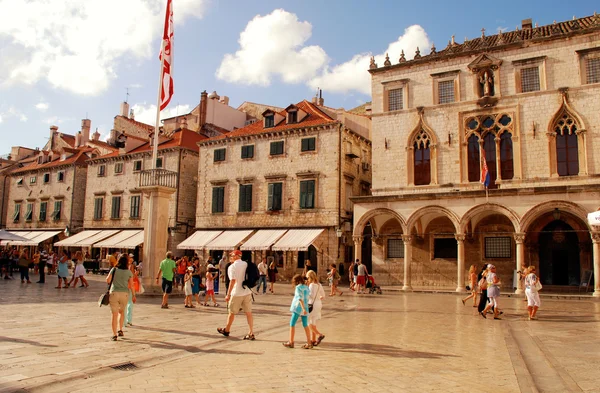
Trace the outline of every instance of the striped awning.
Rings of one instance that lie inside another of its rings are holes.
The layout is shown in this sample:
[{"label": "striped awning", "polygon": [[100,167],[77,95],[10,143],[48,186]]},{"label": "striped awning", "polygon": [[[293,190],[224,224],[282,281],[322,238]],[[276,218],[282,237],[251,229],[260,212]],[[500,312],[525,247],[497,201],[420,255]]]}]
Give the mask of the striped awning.
[{"label": "striped awning", "polygon": [[62,232],[61,229],[57,231],[33,231],[23,232],[11,231],[11,233],[16,234],[23,237],[27,239],[22,241],[4,241],[0,242],[0,245],[6,245],[8,244],[16,246],[36,246],[40,243]]},{"label": "striped awning", "polygon": [[272,246],[272,250],[277,251],[306,251],[308,248],[325,229],[291,229]]},{"label": "striped awning", "polygon": [[237,248],[242,242],[252,234],[253,230],[231,230],[229,231],[225,231],[205,246],[206,249],[211,250],[233,250]]},{"label": "striped awning", "polygon": [[93,247],[100,248],[121,248],[119,244],[143,231],[141,230],[124,230],[100,242],[94,244]]},{"label": "striped awning", "polygon": [[89,237],[83,239],[72,245],[72,247],[92,247],[95,243],[114,235],[120,231],[118,230],[102,230],[96,234]]},{"label": "striped awning", "polygon": [[144,231],[142,230],[138,232],[138,233],[131,237],[121,242],[116,248],[129,249],[134,249],[138,246],[144,242]]},{"label": "striped awning", "polygon": [[267,250],[288,231],[285,229],[264,230],[259,230],[240,247],[241,250],[249,250],[253,251],[258,250]]},{"label": "striped awning", "polygon": [[186,239],[177,246],[178,249],[201,250],[205,248],[206,245],[218,236],[224,232],[222,231],[198,230],[192,235]]},{"label": "striped awning", "polygon": [[83,231],[78,233],[74,235],[60,241],[56,243],[54,243],[54,246],[63,247],[70,247],[80,241],[88,238],[99,233],[101,231],[99,230],[85,230]]}]

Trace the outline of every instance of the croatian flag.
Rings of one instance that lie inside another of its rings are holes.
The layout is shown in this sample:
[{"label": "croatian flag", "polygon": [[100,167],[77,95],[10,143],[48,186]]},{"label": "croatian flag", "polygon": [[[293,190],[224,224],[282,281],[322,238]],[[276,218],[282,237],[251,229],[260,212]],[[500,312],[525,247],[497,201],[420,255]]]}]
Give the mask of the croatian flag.
[{"label": "croatian flag", "polygon": [[486,160],[485,154],[485,150],[481,148],[481,176],[480,181],[486,188],[489,186],[490,182],[490,176]]},{"label": "croatian flag", "polygon": [[173,31],[173,19],[172,0],[167,0],[167,4],[164,29],[163,37],[163,41],[159,58],[162,63],[162,67],[160,85],[160,109],[161,111],[167,107],[174,93],[172,73],[173,57]]}]

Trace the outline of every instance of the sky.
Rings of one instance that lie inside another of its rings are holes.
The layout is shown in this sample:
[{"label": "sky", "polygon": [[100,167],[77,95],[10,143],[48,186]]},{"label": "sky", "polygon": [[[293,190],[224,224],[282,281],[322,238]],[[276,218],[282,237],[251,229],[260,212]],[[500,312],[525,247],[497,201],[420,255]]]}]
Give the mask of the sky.
[{"label": "sky", "polygon": [[[369,2],[353,0],[256,0],[173,0],[174,20],[174,96],[169,106],[160,114],[162,118],[187,113],[197,105],[203,90],[228,96],[233,107],[248,101],[283,107],[313,97],[320,87],[327,106],[350,109],[370,100],[370,76],[367,71],[371,55],[381,67],[387,52],[393,64],[397,62],[402,49],[410,60],[417,47],[425,55],[433,44],[442,50],[454,34],[457,42],[481,36],[482,27],[488,35],[520,26],[522,19],[531,18],[540,25],[591,15],[600,8],[597,1],[525,1],[505,0],[501,2],[426,0],[415,1],[375,0]],[[0,155],[7,154],[12,146],[42,147],[48,141],[50,125],[57,125],[61,132],[74,134],[81,129],[81,119],[88,118],[105,139],[108,135],[121,102],[127,100],[133,109],[136,120],[153,124],[156,115],[159,63],[158,56],[167,0],[0,0]]]}]

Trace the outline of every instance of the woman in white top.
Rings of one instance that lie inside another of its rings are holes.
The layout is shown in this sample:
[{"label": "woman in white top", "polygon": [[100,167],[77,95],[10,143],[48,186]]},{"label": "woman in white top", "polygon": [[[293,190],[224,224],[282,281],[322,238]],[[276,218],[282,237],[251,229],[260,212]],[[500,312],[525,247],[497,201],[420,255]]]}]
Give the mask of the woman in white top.
[{"label": "woman in white top", "polygon": [[487,280],[488,286],[487,291],[487,295],[489,302],[484,311],[480,313],[485,319],[485,315],[489,309],[494,308],[494,319],[502,319],[499,317],[500,311],[498,301],[500,294],[500,287],[501,283],[496,273],[496,267],[493,265],[488,265],[488,271]]},{"label": "woman in white top", "polygon": [[78,279],[81,279],[81,287],[90,287],[85,277],[86,270],[83,264],[83,256],[81,251],[77,251],[75,255],[76,265],[74,271],[73,277],[69,285],[74,281],[73,286],[76,288]]},{"label": "woman in white top", "polygon": [[325,337],[317,328],[317,322],[321,318],[322,300],[325,296],[324,290],[321,284],[319,283],[315,272],[310,269],[307,273],[310,293],[309,296],[309,308],[312,304],[312,310],[309,314],[309,327],[311,335],[312,346],[318,346]]},{"label": "woman in white top", "polygon": [[535,273],[536,269],[535,266],[531,266],[525,270],[525,283],[526,289],[525,291],[527,299],[528,305],[529,320],[533,320],[537,319],[536,314],[538,309],[541,305],[540,299],[537,287],[539,280]]}]

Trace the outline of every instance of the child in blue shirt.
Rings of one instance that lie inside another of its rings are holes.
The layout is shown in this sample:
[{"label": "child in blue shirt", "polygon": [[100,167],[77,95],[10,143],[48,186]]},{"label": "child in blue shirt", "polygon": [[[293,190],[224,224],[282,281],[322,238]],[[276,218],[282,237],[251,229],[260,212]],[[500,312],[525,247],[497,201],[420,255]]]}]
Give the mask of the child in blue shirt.
[{"label": "child in blue shirt", "polygon": [[302,348],[307,349],[311,349],[313,345],[312,344],[308,320],[308,315],[309,313],[308,306],[310,290],[305,284],[305,280],[303,276],[297,273],[292,279],[292,283],[295,287],[295,294],[290,309],[292,313],[290,321],[290,330],[289,341],[282,344],[288,348],[294,348],[295,325],[300,317],[306,334],[307,342]]}]

